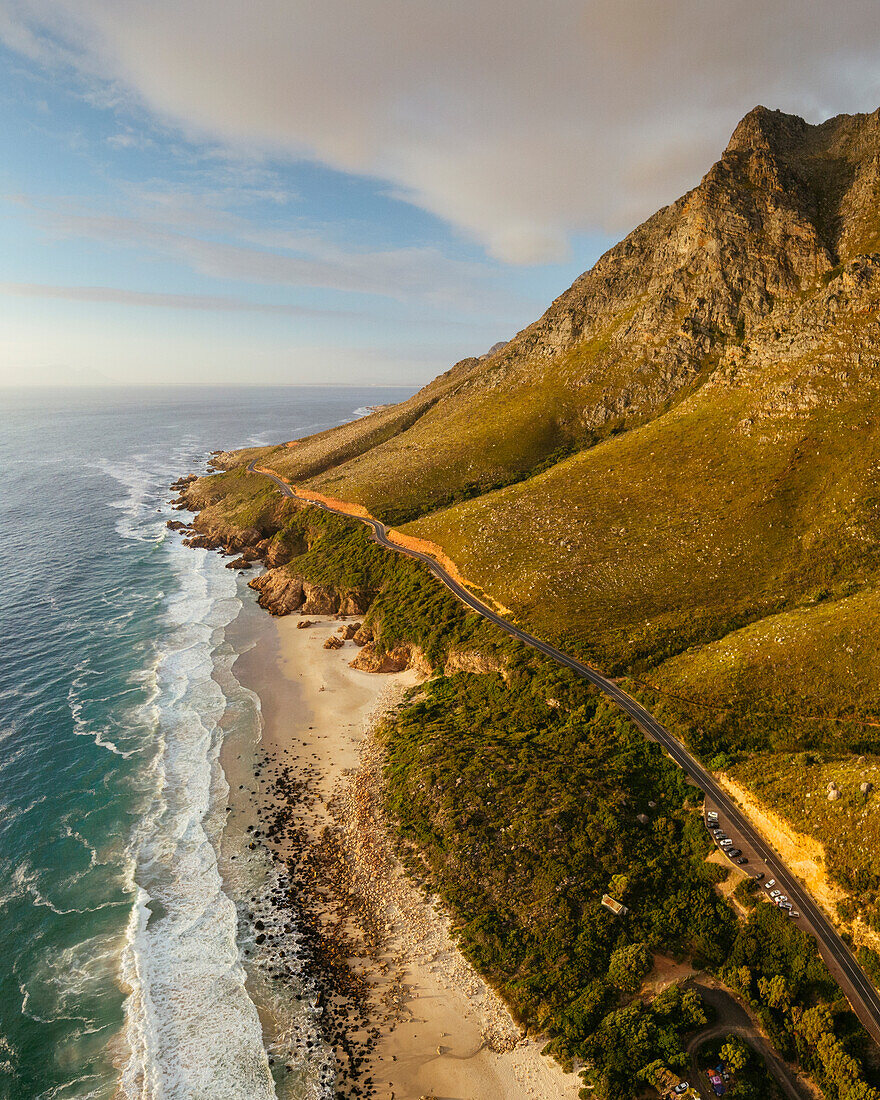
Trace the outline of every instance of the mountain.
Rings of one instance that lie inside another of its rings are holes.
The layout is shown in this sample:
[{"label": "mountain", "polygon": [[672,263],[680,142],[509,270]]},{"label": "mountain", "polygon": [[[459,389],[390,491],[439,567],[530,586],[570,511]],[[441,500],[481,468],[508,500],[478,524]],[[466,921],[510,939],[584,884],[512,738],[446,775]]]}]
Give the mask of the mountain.
[{"label": "mountain", "polygon": [[[303,440],[216,456],[225,472],[187,485],[183,501],[198,510],[196,544],[244,548],[273,567],[255,585],[282,603],[365,598],[364,628],[379,648],[426,652],[441,635],[455,638],[455,649],[429,658],[426,667],[448,671],[425,689],[443,698],[435,714],[413,704],[412,788],[399,805],[431,804],[411,830],[452,876],[465,876],[471,854],[450,858],[462,820],[485,820],[447,813],[460,783],[460,760],[439,764],[430,753],[454,755],[468,737],[484,747],[506,723],[525,744],[547,724],[516,708],[527,694],[563,719],[577,751],[563,761],[565,776],[598,735],[586,717],[497,648],[484,653],[472,625],[449,628],[429,577],[389,580],[387,558],[343,522],[337,531],[316,509],[290,510],[267,480],[244,469],[253,458],[299,487],[362,506],[408,535],[435,543],[463,574],[531,629],[619,678],[726,783],[776,809],[798,832],[773,815],[761,819],[827,909],[838,916],[875,980],[880,980],[880,797],[877,792],[880,672],[880,113],[836,117],[818,125],[759,106],[742,119],[720,159],[693,190],[656,214],[603,256],[531,326],[482,357],[463,360],[407,401]],[[529,797],[511,793],[508,806],[543,807],[542,764],[528,764]],[[473,951],[483,962],[505,937],[474,920]],[[507,895],[495,928],[529,928],[535,913],[513,917]],[[621,758],[601,749],[595,774],[610,774]],[[615,835],[620,823],[611,815],[596,836]],[[540,911],[557,913],[558,883]],[[500,842],[479,837],[494,860]]]},{"label": "mountain", "polygon": [[288,447],[259,451],[262,460],[295,483],[350,501],[441,545],[469,577],[543,632],[561,637],[612,670],[643,668],[758,619],[866,590],[874,584],[880,519],[877,474],[878,299],[880,284],[880,113],[836,117],[815,127],[792,115],[757,107],[738,125],[725,152],[695,189],[660,211],[608,252],[533,324],[487,358],[462,360],[408,401]]}]

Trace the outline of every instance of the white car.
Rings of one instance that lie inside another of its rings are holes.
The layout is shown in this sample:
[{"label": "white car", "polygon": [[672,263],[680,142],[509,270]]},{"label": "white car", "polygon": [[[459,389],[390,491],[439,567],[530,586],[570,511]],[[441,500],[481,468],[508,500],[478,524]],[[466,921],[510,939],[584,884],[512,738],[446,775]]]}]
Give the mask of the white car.
[{"label": "white car", "polygon": [[782,897],[782,892],[779,890],[772,890],[770,894],[771,898],[775,900]]},{"label": "white car", "polygon": [[770,890],[776,885],[776,879],[769,879],[764,885],[765,889]]},{"label": "white car", "polygon": [[789,917],[794,918],[800,918],[800,913],[791,909],[788,912]]}]

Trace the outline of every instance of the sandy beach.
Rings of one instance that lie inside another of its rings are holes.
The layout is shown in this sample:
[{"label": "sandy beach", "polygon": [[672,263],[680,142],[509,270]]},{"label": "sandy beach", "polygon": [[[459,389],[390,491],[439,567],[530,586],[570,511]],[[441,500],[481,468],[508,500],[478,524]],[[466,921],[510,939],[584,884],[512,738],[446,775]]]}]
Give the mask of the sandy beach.
[{"label": "sandy beach", "polygon": [[264,621],[256,645],[236,661],[235,675],[261,698],[264,737],[254,771],[264,790],[264,839],[294,870],[323,945],[319,962],[331,976],[327,1018],[335,1022],[340,1094],[402,1100],[532,1100],[542,1098],[576,1099],[581,1081],[540,1054],[541,1043],[524,1037],[502,1003],[460,955],[449,935],[447,918],[402,871],[381,812],[382,749],[372,732],[379,717],[422,678],[413,671],[382,676],[348,668],[358,648],[351,640],[335,650],[323,646],[344,624],[337,619],[319,618],[303,629],[300,615]]}]

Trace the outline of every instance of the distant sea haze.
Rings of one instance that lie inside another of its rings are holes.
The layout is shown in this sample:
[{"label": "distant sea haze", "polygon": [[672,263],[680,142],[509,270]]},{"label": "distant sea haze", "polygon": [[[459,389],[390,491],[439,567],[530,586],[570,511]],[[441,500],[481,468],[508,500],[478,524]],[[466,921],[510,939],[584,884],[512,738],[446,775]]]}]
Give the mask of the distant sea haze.
[{"label": "distant sea haze", "polygon": [[[304,1047],[314,1030],[308,973],[272,992],[274,1011],[291,1013],[292,1025],[269,1053],[251,993],[239,913],[275,873],[259,852],[223,853],[228,784],[219,760],[224,739],[233,735],[256,745],[260,728],[259,700],[236,681],[229,628],[250,596],[244,581],[216,555],[184,548],[167,531],[169,483],[187,472],[201,472],[209,450],[288,440],[353,418],[371,405],[402,400],[410,391],[372,388],[6,390],[0,420],[0,539],[7,567],[0,603],[0,1076],[2,1100],[239,1100],[320,1100],[328,1082]],[[276,1082],[268,1055],[294,1069]]]}]

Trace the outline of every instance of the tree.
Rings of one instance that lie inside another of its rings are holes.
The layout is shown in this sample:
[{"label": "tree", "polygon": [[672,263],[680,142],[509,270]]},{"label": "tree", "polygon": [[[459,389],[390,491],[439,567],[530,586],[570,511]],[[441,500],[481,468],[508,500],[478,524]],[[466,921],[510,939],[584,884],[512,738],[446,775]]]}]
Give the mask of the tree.
[{"label": "tree", "polygon": [[720,1059],[731,1072],[738,1072],[743,1070],[748,1063],[750,1052],[746,1044],[739,1037],[729,1034],[719,1053]]},{"label": "tree", "polygon": [[651,954],[646,944],[640,943],[619,948],[612,953],[608,969],[608,979],[621,990],[632,993],[638,990],[644,978],[651,969],[653,964]]},{"label": "tree", "polygon": [[758,982],[759,994],[764,1003],[771,1007],[786,1010],[790,1004],[790,992],[785,978],[781,974],[776,974],[771,979],[760,978]]}]

